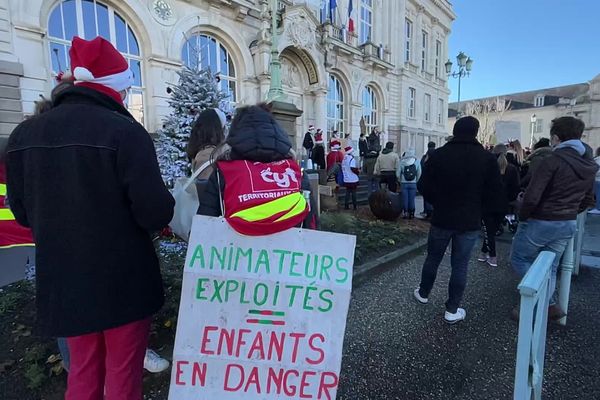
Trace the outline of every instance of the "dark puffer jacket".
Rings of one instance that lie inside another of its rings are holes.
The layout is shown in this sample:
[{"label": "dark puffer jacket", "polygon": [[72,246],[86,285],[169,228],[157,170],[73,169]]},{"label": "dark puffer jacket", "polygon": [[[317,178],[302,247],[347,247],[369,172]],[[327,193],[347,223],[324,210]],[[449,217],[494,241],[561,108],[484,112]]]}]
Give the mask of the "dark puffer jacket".
[{"label": "dark puffer jacket", "polygon": [[556,221],[573,220],[577,219],[577,214],[594,205],[593,185],[598,167],[593,160],[583,157],[572,148],[560,148],[555,150],[551,156],[545,158],[535,170],[525,193],[519,215],[521,220],[534,219]]},{"label": "dark puffer jacket", "polygon": [[[220,159],[239,160],[245,160],[268,163],[293,158],[292,147],[289,137],[282,127],[278,124],[270,113],[255,106],[237,111],[242,113],[234,119],[226,143],[230,146],[230,150],[222,155]],[[217,217],[222,215],[221,208],[221,194],[224,190],[226,184],[224,175],[217,169],[211,176],[205,186],[199,189],[199,204],[198,214]],[[314,228],[318,228],[318,221],[316,217],[316,202],[311,192],[310,206],[311,211],[305,222]],[[311,188],[307,176],[303,173],[302,182],[302,189],[310,192]]]},{"label": "dark puffer jacket", "polygon": [[268,112],[256,107],[251,107],[246,110],[232,123],[226,143],[231,147],[230,159],[237,160],[248,160],[260,162],[268,162],[279,161],[290,157],[290,152],[292,145],[289,136]]},{"label": "dark puffer jacket", "polygon": [[42,334],[50,336],[76,336],[105,330],[149,317],[161,307],[164,301],[161,275],[150,232],[161,229],[172,219],[174,202],[161,178],[152,141],[145,129],[133,119],[123,106],[108,96],[91,89],[75,86],[64,91],[57,99],[56,108],[20,124],[11,135],[7,151],[8,187],[12,209],[19,223],[32,229],[36,244],[36,286],[37,322]]}]

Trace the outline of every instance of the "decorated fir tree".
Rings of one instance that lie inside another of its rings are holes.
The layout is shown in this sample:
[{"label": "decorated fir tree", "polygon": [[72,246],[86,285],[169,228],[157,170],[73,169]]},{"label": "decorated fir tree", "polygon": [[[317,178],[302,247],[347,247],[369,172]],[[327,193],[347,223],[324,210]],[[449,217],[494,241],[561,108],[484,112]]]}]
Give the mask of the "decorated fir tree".
[{"label": "decorated fir tree", "polygon": [[179,78],[179,84],[167,89],[171,96],[169,103],[173,111],[164,119],[163,127],[158,133],[158,137],[156,141],[157,155],[163,178],[168,187],[172,187],[176,179],[189,173],[190,164],[185,153],[185,149],[188,142],[194,120],[199,113],[205,109],[218,107],[227,95],[218,89],[218,78],[214,77],[209,69],[194,70],[185,66],[178,72]]}]

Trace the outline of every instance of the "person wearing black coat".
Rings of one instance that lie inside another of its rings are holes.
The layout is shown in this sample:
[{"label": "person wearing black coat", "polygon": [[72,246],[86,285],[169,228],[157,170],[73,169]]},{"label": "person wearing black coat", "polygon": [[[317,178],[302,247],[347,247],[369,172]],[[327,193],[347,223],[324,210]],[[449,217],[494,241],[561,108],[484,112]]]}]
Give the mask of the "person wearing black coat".
[{"label": "person wearing black coat", "polygon": [[[423,170],[424,166],[436,149],[436,142],[428,142],[428,149],[421,159],[420,163],[421,165],[421,170]],[[424,209],[422,214],[427,220],[431,219],[433,212],[433,206],[425,200],[424,202]]]},{"label": "person wearing black coat", "polygon": [[481,252],[478,258],[479,262],[484,262],[493,267],[497,267],[496,240],[496,235],[499,230],[505,215],[510,211],[510,204],[515,202],[520,191],[520,179],[518,169],[507,160],[507,147],[503,144],[499,144],[494,147],[492,152],[497,158],[498,165],[501,175],[502,188],[501,195],[492,203],[483,209],[483,218],[484,238]]},{"label": "person wearing black coat", "polygon": [[[295,155],[288,135],[273,117],[267,105],[258,105],[238,109],[231,126],[229,134],[226,140],[226,147],[217,161],[226,160],[246,160],[265,163],[293,159]],[[199,205],[198,214],[215,217],[222,216],[221,201],[226,184],[226,180],[222,172],[217,168],[213,173],[204,188],[199,191]],[[319,229],[319,222],[314,194],[310,194],[310,211],[304,222],[303,226],[307,228]],[[310,191],[311,187],[307,175],[303,173],[301,185],[302,191]]]},{"label": "person wearing black coat", "polygon": [[435,282],[438,268],[444,256],[448,244],[452,241],[451,272],[449,287],[449,296],[446,306],[445,321],[451,324],[464,320],[467,312],[460,307],[467,280],[467,267],[473,249],[478,239],[482,216],[482,208],[493,208],[495,199],[503,193],[499,169],[495,156],[485,150],[476,138],[479,128],[479,122],[476,118],[468,116],[457,120],[453,129],[453,140],[434,152],[428,160],[418,183],[418,189],[426,201],[433,205],[434,210],[428,242],[428,254],[423,267],[420,286],[413,293],[418,302],[425,304]]},{"label": "person wearing black coat", "polygon": [[[126,390],[135,397],[142,394],[142,367],[152,316],[164,303],[162,279],[151,233],[167,226],[173,215],[174,200],[162,181],[152,140],[147,132],[129,113],[123,105],[127,80],[128,63],[110,43],[99,37],[89,42],[75,37],[70,51],[71,61],[78,82],[58,95],[52,110],[21,123],[12,133],[7,150],[8,189],[11,208],[18,223],[32,229],[36,247],[36,280],[37,332],[44,336],[68,338],[71,358],[67,398],[90,398],[106,389],[107,395]],[[93,82],[106,76],[107,85]],[[101,75],[107,71],[121,75]]]}]

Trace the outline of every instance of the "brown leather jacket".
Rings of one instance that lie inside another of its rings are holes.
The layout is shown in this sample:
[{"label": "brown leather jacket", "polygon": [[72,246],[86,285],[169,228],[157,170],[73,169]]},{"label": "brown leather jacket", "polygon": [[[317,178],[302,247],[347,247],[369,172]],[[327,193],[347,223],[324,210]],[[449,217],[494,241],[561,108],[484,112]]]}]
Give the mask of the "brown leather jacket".
[{"label": "brown leather jacket", "polygon": [[598,167],[593,160],[585,158],[571,148],[561,148],[555,150],[552,155],[545,158],[535,170],[525,193],[519,215],[521,221],[529,218],[554,221],[575,220],[578,214],[594,204],[593,184]]}]

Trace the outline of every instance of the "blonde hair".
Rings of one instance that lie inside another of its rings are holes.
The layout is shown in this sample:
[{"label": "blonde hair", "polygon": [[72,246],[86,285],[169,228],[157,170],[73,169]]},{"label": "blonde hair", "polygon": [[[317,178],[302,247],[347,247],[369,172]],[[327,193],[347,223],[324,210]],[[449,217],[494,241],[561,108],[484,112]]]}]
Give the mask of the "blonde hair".
[{"label": "blonde hair", "polygon": [[510,145],[516,154],[516,159],[518,164],[522,166],[524,159],[524,151],[521,144],[519,140],[515,140],[510,143]]},{"label": "blonde hair", "polygon": [[492,152],[497,155],[497,160],[501,174],[504,175],[508,166],[508,161],[506,156],[507,152],[507,147],[503,144],[498,144],[493,148]]}]

